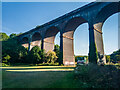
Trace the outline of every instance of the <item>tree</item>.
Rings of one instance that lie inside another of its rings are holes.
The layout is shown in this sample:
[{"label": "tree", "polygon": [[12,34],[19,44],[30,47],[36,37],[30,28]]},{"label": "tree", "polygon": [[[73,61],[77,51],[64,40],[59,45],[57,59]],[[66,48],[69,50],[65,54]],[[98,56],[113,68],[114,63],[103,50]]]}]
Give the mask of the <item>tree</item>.
[{"label": "tree", "polygon": [[115,51],[110,55],[110,59],[112,60],[109,61],[114,62],[120,61],[120,49],[116,51]]},{"label": "tree", "polygon": [[[54,45],[54,51],[56,54],[56,56],[59,57],[60,53],[60,46],[58,45]],[[57,58],[56,62],[57,61],[59,61],[59,58]]]},{"label": "tree", "polygon": [[28,59],[28,63],[37,64],[41,62],[41,60],[40,62],[41,58],[39,54],[40,52],[40,48],[38,46],[34,46],[28,54],[27,61]]},{"label": "tree", "polygon": [[9,37],[6,33],[5,33],[0,33],[0,41],[4,41],[10,38]]},{"label": "tree", "polygon": [[109,63],[110,63],[110,55],[106,55],[106,62]]},{"label": "tree", "polygon": [[40,63],[44,62],[44,64],[47,60],[47,54],[44,49],[42,50],[40,50],[39,54],[41,58]]},{"label": "tree", "polygon": [[59,57],[57,57],[55,52],[53,51],[49,51],[48,50],[47,55],[48,58],[47,63],[51,62],[49,63],[54,63],[57,59]]},{"label": "tree", "polygon": [[8,63],[11,57],[8,55],[6,55],[3,59],[2,63],[3,62],[4,63]]},{"label": "tree", "polygon": [[6,41],[2,41],[2,58],[4,59],[5,56],[8,55],[11,57],[9,61],[9,62],[14,64],[15,63],[25,62],[24,61],[25,57],[27,54],[27,49],[22,46],[20,45],[22,44],[19,44],[16,37],[15,38],[9,39]]},{"label": "tree", "polygon": [[15,36],[18,36],[22,34],[24,33],[20,33]]},{"label": "tree", "polygon": [[13,33],[11,35],[10,33],[10,38],[14,38],[17,34]]}]

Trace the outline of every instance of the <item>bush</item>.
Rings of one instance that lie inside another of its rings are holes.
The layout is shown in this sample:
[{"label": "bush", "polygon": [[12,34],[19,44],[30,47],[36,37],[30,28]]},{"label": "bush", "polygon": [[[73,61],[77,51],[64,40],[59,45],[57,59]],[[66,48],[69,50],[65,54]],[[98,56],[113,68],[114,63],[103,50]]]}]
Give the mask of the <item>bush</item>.
[{"label": "bush", "polygon": [[106,63],[110,63],[110,56],[108,55],[106,55]]},{"label": "bush", "polygon": [[13,39],[9,39],[6,41],[2,41],[2,58],[4,62],[4,56],[5,58],[8,54],[11,58],[9,59],[9,63],[19,63],[24,62],[24,59],[27,54],[27,49],[26,49],[22,46],[20,46],[22,45],[18,43],[17,38],[11,38]]},{"label": "bush", "polygon": [[120,73],[120,70],[118,69],[114,66],[113,65],[99,66],[95,64],[91,64],[87,65],[83,65],[79,66],[75,69],[75,78],[76,78],[82,81],[83,82],[91,84],[91,87],[98,87],[96,88],[100,87],[105,88],[103,87],[108,88],[110,87],[115,88],[120,88],[120,75],[119,77]]},{"label": "bush", "polygon": [[41,64],[42,62],[45,63],[46,63],[47,59],[47,54],[44,49],[42,50],[40,50],[39,54],[41,58],[40,62],[41,60]]},{"label": "bush", "polygon": [[2,63],[2,66],[10,66],[8,64]]},{"label": "bush", "polygon": [[53,51],[48,51],[47,54],[47,63],[54,63],[57,59],[59,57],[57,57],[55,52]]},{"label": "bush", "polygon": [[4,41],[10,38],[9,37],[6,33],[5,33],[0,33],[0,41]]},{"label": "bush", "polygon": [[32,51],[29,51],[27,58],[27,63],[31,63],[36,64],[41,62],[41,60],[40,62],[41,58],[39,54],[40,50],[41,49],[37,46],[35,46],[30,50]]},{"label": "bush", "polygon": [[60,46],[58,45],[54,45],[54,52],[55,52],[57,57],[58,57],[56,61],[56,62],[60,62],[59,61],[60,50]]},{"label": "bush", "polygon": [[8,55],[7,55],[4,57],[3,58],[2,62],[7,64],[9,61],[11,57]]}]

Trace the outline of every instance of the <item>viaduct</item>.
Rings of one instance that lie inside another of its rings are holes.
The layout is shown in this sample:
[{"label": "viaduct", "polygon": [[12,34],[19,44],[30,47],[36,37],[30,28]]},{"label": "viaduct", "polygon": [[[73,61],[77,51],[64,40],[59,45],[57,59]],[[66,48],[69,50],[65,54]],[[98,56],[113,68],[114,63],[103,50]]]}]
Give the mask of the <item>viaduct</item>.
[{"label": "viaduct", "polygon": [[84,23],[88,23],[89,27],[89,55],[89,62],[95,63],[99,62],[99,61],[101,57],[98,57],[96,60],[97,55],[96,51],[100,54],[98,55],[102,55],[102,59],[104,63],[106,62],[104,53],[104,49],[102,33],[102,27],[107,18],[116,13],[120,12],[120,2],[93,2],[86,5],[71,12],[64,15],[49,22],[35,28],[27,32],[26,32],[19,36],[18,37],[19,42],[25,47],[28,47],[29,50],[34,46],[38,45],[41,49],[45,49],[46,51],[53,50],[54,48],[54,43],[55,37],[58,32],[60,32],[60,59],[59,63],[64,64],[65,66],[66,62],[69,62],[69,64],[75,64],[74,52],[73,43],[73,35],[77,27]]}]

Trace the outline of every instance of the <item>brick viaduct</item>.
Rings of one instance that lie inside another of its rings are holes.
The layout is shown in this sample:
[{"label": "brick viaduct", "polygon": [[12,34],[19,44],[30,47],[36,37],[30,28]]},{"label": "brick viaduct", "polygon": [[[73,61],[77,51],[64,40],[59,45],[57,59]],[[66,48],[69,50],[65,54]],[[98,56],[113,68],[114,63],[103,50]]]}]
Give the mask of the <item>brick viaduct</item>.
[{"label": "brick viaduct", "polygon": [[53,50],[54,48],[54,43],[55,37],[58,32],[60,32],[60,57],[62,61],[59,62],[65,64],[65,62],[69,62],[72,64],[76,63],[75,62],[74,54],[73,41],[74,40],[73,37],[74,32],[78,26],[79,26],[84,23],[88,23],[89,27],[89,61],[95,63],[96,63],[101,59],[95,60],[93,59],[96,54],[95,52],[97,51],[100,55],[103,55],[103,61],[106,62],[104,52],[103,40],[102,33],[102,27],[107,18],[116,13],[120,12],[120,2],[93,2],[84,6],[73,11],[62,16],[51,21],[33,29],[29,31],[22,34],[23,35],[18,36],[19,42],[21,42],[24,47],[28,47],[29,50],[34,46],[38,45],[41,49],[45,49],[46,51]]}]

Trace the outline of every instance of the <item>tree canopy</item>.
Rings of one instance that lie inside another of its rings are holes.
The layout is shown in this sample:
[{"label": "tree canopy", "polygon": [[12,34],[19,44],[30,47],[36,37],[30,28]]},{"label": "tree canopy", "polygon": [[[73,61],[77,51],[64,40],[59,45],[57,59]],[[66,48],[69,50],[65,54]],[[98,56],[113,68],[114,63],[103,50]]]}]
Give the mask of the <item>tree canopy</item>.
[{"label": "tree canopy", "polygon": [[5,33],[0,33],[0,41],[4,41],[8,39],[10,37]]}]

